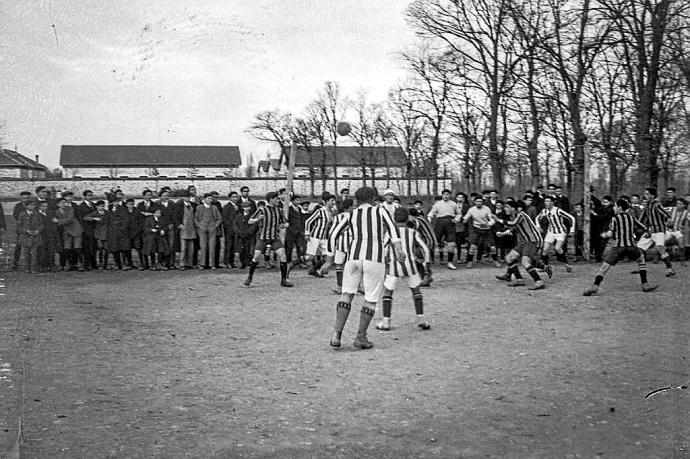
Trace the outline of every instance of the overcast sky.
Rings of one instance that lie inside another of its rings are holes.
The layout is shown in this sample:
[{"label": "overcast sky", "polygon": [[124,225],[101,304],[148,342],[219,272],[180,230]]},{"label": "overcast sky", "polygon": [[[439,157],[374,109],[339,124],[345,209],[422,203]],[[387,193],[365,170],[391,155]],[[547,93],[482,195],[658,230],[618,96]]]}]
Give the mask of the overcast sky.
[{"label": "overcast sky", "polygon": [[335,0],[253,0],[201,1],[175,0],[95,2],[91,0],[12,0],[0,2],[0,62],[2,66],[0,93],[2,100],[3,146],[29,156],[40,155],[40,161],[53,168],[58,165],[61,144],[90,144],[239,145],[245,154],[251,151],[262,157],[270,147],[251,140],[244,131],[255,113],[277,108],[299,113],[327,80],[339,81],[344,93],[354,95],[359,88],[369,89],[372,100],[383,100],[389,87],[404,75],[396,54],[415,39],[402,14],[409,1]]}]

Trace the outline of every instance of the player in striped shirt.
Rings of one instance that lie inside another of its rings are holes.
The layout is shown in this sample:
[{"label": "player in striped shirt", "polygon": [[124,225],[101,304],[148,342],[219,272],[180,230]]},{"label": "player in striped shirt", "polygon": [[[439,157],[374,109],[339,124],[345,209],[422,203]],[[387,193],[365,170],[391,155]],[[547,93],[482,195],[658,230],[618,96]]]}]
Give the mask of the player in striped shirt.
[{"label": "player in striped shirt", "polygon": [[[438,245],[435,234],[423,213],[415,207],[407,209],[411,218],[412,227],[417,231],[433,257],[434,250]],[[418,260],[423,259],[423,254],[418,251],[415,254],[416,267],[422,279],[421,287],[429,287],[433,279],[430,265],[426,265]]]},{"label": "player in striped shirt", "polygon": [[394,210],[394,219],[399,231],[403,249],[406,256],[402,262],[392,253],[388,263],[388,273],[385,278],[382,301],[383,307],[383,321],[375,326],[378,330],[390,331],[390,321],[392,309],[393,293],[397,288],[399,281],[407,279],[413,298],[415,310],[418,320],[418,326],[423,330],[427,330],[431,327],[424,317],[423,296],[420,289],[422,280],[416,268],[415,254],[418,249],[424,253],[424,264],[428,266],[431,261],[431,253],[418,232],[409,226],[411,222],[408,210],[401,207]]},{"label": "player in striped shirt", "polygon": [[647,275],[645,257],[644,251],[638,248],[635,243],[635,226],[641,227],[646,231],[646,227],[631,215],[627,212],[631,205],[627,200],[619,198],[615,203],[614,208],[615,216],[612,220],[608,229],[602,236],[610,239],[609,245],[604,255],[604,260],[595,278],[594,283],[583,292],[583,296],[590,296],[597,293],[600,285],[609,269],[616,264],[621,259],[627,256],[638,260],[638,272],[640,276],[642,291],[649,292],[656,290],[658,285],[650,285],[647,281]]},{"label": "player in striped shirt", "polygon": [[280,238],[280,229],[288,227],[282,209],[278,207],[279,199],[279,194],[276,192],[269,192],[266,196],[267,205],[259,208],[257,210],[248,221],[249,226],[260,222],[260,227],[255,246],[254,255],[249,268],[249,274],[243,285],[249,286],[252,282],[253,276],[261,256],[269,246],[275,252],[278,257],[280,262],[281,280],[280,285],[283,287],[292,287],[293,285],[287,278],[288,273],[286,253],[282,242]]},{"label": "player in striped shirt", "polygon": [[330,235],[342,220],[349,219],[351,209],[353,204],[353,200],[349,198],[345,198],[340,202],[339,207],[340,212],[334,216],[332,221],[328,239],[328,255],[324,264],[317,270],[317,277],[322,277],[326,274],[331,265],[335,265],[337,288],[333,291],[341,295],[342,289],[343,270],[352,237],[350,228],[349,227],[331,242]]},{"label": "player in striped shirt", "polygon": [[546,235],[544,239],[544,245],[541,258],[544,265],[549,267],[549,258],[548,251],[553,247],[556,253],[556,259],[564,264],[567,272],[572,272],[572,267],[568,264],[568,260],[563,247],[569,232],[573,233],[575,229],[575,218],[564,210],[556,206],[556,196],[548,195],[544,197],[544,209],[537,215],[536,222],[541,223],[546,223],[547,229]]},{"label": "player in striped shirt", "polygon": [[350,312],[352,300],[357,292],[361,280],[364,288],[364,304],[361,310],[359,326],[357,336],[353,343],[354,346],[363,349],[370,349],[373,345],[367,338],[367,330],[375,312],[376,305],[381,295],[385,278],[384,258],[386,253],[384,243],[389,236],[396,258],[402,262],[407,258],[402,248],[399,233],[391,217],[385,209],[373,205],[377,195],[376,189],[369,187],[363,187],[356,190],[355,197],[359,205],[352,213],[349,219],[343,219],[335,227],[330,236],[332,246],[340,235],[350,227],[353,234],[344,268],[341,298],[336,307],[336,317],[333,336],[330,341],[331,347],[340,347],[342,332]]},{"label": "player in striped shirt", "polygon": [[672,277],[676,276],[676,272],[673,268],[670,257],[665,246],[665,233],[668,220],[670,216],[663,208],[657,198],[657,190],[653,187],[645,189],[644,198],[648,201],[643,211],[641,219],[642,223],[646,225],[648,229],[638,242],[637,247],[646,252],[652,247],[656,247],[659,254],[666,267],[666,277]]},{"label": "player in striped shirt", "polygon": [[312,260],[312,267],[308,273],[313,276],[322,277],[324,276],[318,272],[319,267],[325,263],[325,260],[320,262],[316,260],[317,255],[328,256],[328,235],[336,200],[335,196],[325,191],[322,195],[322,199],[321,206],[305,221],[305,240],[307,241],[306,256],[306,260]]},{"label": "player in striped shirt", "polygon": [[506,256],[506,262],[508,266],[507,272],[502,276],[496,276],[500,280],[508,280],[515,279],[508,285],[515,286],[521,286],[525,285],[524,281],[518,267],[519,261],[534,280],[534,284],[529,290],[538,290],[546,287],[534,266],[543,246],[543,238],[534,221],[525,212],[526,205],[523,201],[519,200],[515,202],[507,200],[504,204],[504,209],[509,218],[496,220],[508,228],[504,231],[497,233],[499,236],[516,235],[516,244]]}]

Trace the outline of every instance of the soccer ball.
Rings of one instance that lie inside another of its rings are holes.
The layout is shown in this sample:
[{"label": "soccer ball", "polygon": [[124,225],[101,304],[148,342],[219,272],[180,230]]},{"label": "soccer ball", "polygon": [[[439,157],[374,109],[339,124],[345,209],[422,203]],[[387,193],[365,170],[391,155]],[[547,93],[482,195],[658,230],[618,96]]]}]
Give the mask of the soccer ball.
[{"label": "soccer ball", "polygon": [[338,123],[337,127],[337,131],[340,136],[347,136],[351,131],[351,127],[349,123],[344,121]]}]

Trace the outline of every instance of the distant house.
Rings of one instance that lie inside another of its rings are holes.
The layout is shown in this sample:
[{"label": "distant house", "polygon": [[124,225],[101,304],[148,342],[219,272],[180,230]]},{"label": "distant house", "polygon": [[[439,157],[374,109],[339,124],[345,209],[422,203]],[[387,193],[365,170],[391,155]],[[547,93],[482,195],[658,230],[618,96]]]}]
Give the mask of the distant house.
[{"label": "distant house", "polygon": [[38,155],[34,161],[12,150],[4,149],[0,149],[0,178],[45,178],[48,168],[38,162]]},{"label": "distant house", "polygon": [[66,178],[150,178],[154,177],[167,178],[208,178],[236,176],[241,162],[239,147],[235,146],[157,146],[135,145],[63,145],[61,149],[60,162]]},{"label": "distant house", "polygon": [[295,176],[309,176],[310,170],[313,170],[316,176],[320,176],[325,165],[326,176],[333,177],[335,167],[338,177],[360,177],[364,176],[385,177],[402,177],[406,176],[408,160],[402,148],[390,146],[367,147],[351,146],[327,146],[323,148],[314,146],[309,152],[304,147],[300,147],[296,150],[295,161]]}]

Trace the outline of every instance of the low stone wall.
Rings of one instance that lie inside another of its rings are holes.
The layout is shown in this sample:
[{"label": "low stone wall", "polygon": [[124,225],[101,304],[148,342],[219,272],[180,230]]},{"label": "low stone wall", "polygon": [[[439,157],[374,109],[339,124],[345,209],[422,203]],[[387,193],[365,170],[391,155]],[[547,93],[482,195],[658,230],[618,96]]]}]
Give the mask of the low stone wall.
[{"label": "low stone wall", "polygon": [[[286,186],[286,179],[282,177],[254,178],[243,178],[189,179],[182,178],[152,179],[139,179],[135,178],[125,179],[0,179],[0,200],[9,201],[18,199],[19,193],[25,190],[34,192],[37,186],[51,187],[57,190],[69,190],[75,193],[78,200],[83,191],[89,189],[101,198],[108,191],[119,188],[128,196],[133,197],[140,196],[144,189],[158,190],[166,185],[174,190],[185,189],[191,185],[196,186],[199,193],[216,191],[225,197],[231,191],[238,191],[243,186],[248,186],[252,196],[262,196],[270,191],[274,191]],[[427,195],[427,182],[424,178],[419,180],[400,178],[377,178],[373,185],[381,191],[389,188],[401,196]],[[294,178],[293,187],[296,194],[305,197],[312,197],[312,184],[308,178]],[[337,181],[337,189],[348,187],[353,191],[364,183],[362,178],[344,178]],[[323,181],[317,178],[313,185],[313,196],[319,196],[323,191]],[[451,178],[438,178],[439,190],[451,187]],[[326,181],[326,191],[337,192],[335,181],[331,178]],[[372,186],[372,179],[366,179],[366,185]]]}]

